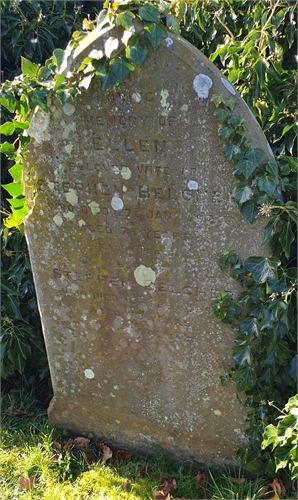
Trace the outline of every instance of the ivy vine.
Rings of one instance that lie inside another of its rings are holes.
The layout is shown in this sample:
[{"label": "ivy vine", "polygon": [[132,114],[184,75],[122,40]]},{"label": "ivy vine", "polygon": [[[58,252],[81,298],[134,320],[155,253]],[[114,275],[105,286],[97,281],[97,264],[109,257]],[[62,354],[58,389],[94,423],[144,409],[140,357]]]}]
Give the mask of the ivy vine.
[{"label": "ivy vine", "polygon": [[[252,472],[257,473],[262,471],[271,476],[275,475],[276,462],[272,458],[271,452],[262,444],[263,434],[268,423],[272,424],[276,416],[275,405],[269,405],[268,401],[274,400],[275,404],[282,407],[288,399],[292,397],[297,378],[297,346],[295,312],[297,289],[297,268],[286,267],[297,228],[297,204],[293,201],[284,202],[278,194],[284,190],[285,180],[280,173],[278,163],[273,159],[263,164],[259,163],[264,154],[263,149],[251,149],[251,143],[246,138],[247,126],[241,118],[232,114],[235,102],[218,95],[213,95],[211,99],[216,107],[215,113],[220,123],[218,133],[224,143],[223,150],[228,158],[235,162],[234,175],[238,181],[233,190],[233,197],[244,217],[251,223],[258,217],[264,216],[269,219],[265,226],[262,245],[271,244],[272,252],[270,257],[256,256],[249,257],[242,262],[231,248],[220,253],[218,263],[221,270],[231,269],[232,277],[243,289],[236,303],[227,292],[219,292],[213,304],[213,312],[218,319],[230,325],[236,336],[233,354],[235,366],[220,378],[224,387],[230,381],[235,384],[238,393],[245,393],[246,397],[244,404],[247,409],[247,418],[248,426],[246,433],[251,446],[237,451],[244,466]],[[287,458],[284,462],[284,467],[298,459],[292,456],[291,460]],[[277,470],[282,467],[279,460]],[[297,446],[297,432],[294,437]],[[291,454],[294,447],[291,442]]]}]

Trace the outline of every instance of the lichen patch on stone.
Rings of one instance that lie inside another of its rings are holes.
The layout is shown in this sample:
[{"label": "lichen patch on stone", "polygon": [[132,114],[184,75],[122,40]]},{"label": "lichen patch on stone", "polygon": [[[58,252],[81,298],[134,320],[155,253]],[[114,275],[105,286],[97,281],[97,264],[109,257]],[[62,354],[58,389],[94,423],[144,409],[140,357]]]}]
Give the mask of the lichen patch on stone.
[{"label": "lichen patch on stone", "polygon": [[85,369],[84,372],[86,378],[88,379],[92,379],[96,376],[95,375],[92,369]]},{"label": "lichen patch on stone", "polygon": [[75,189],[71,189],[66,193],[65,194],[66,200],[73,206],[75,206],[76,205],[78,201],[78,197],[74,190]]},{"label": "lichen patch on stone", "polygon": [[117,210],[122,210],[124,206],[122,199],[117,196],[115,196],[112,198],[111,205],[113,209],[119,211]]},{"label": "lichen patch on stone", "polygon": [[61,216],[57,215],[53,217],[53,221],[54,221],[56,225],[60,227],[63,223],[63,220]]},{"label": "lichen patch on stone", "polygon": [[98,203],[94,201],[93,201],[88,204],[88,205],[93,215],[95,215],[99,213],[100,212],[100,208]]},{"label": "lichen patch on stone", "polygon": [[144,287],[147,286],[156,281],[156,274],[152,269],[147,267],[143,265],[141,265],[136,268],[134,272],[134,276],[136,281],[139,285]]},{"label": "lichen patch on stone", "polygon": [[202,73],[201,73],[194,78],[193,83],[194,90],[195,90],[197,94],[200,99],[207,99],[209,95],[209,91],[213,85],[212,79],[208,76]]},{"label": "lichen patch on stone", "polygon": [[130,179],[132,174],[130,168],[125,166],[124,166],[121,168],[121,172],[120,172],[123,179],[128,180]]}]

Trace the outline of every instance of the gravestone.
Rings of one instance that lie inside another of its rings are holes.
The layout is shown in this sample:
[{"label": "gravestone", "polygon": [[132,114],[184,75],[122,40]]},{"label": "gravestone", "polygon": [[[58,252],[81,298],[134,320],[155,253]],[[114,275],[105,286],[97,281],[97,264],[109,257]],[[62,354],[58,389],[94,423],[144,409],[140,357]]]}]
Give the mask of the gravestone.
[{"label": "gravestone", "polygon": [[[212,316],[212,301],[218,291],[225,290],[234,295],[239,291],[235,282],[217,267],[218,253],[230,247],[243,259],[261,253],[262,225],[259,221],[251,225],[243,218],[231,196],[234,184],[233,165],[221,150],[223,145],[218,135],[218,123],[210,97],[215,93],[236,99],[235,114],[244,117],[253,147],[260,147],[265,151],[264,160],[271,156],[264,136],[245,103],[221,73],[199,51],[182,39],[171,34],[119,87],[102,93],[97,81],[73,101],[61,106],[52,96],[48,113],[38,109],[33,113],[29,133],[33,139],[27,159],[28,168],[34,165],[38,178],[38,195],[33,213],[26,221],[25,228],[36,287],[54,392],[49,411],[50,421],[57,426],[100,437],[111,446],[147,451],[159,446],[180,457],[220,464],[231,462],[237,448],[245,442],[245,411],[237,399],[234,387],[221,388],[220,377],[232,363],[233,331]],[[102,42],[93,31],[78,48],[72,65],[76,65]]]}]

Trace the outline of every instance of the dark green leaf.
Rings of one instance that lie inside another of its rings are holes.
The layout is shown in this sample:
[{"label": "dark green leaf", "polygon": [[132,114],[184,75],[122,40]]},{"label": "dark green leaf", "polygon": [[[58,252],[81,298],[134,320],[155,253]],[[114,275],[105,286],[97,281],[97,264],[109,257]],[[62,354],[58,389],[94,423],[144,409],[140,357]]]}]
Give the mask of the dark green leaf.
[{"label": "dark green leaf", "polygon": [[232,125],[236,130],[237,128],[240,124],[242,120],[242,118],[238,116],[231,116],[228,121],[227,123]]},{"label": "dark green leaf", "polygon": [[147,55],[147,48],[136,39],[134,37],[134,40],[130,42],[127,48],[126,49],[126,56],[127,58],[132,60],[137,66],[141,65],[145,59]]},{"label": "dark green leaf", "polygon": [[55,91],[59,89],[63,89],[64,88],[67,81],[66,77],[60,74],[59,74],[55,76],[55,85],[53,90]]},{"label": "dark green leaf", "polygon": [[233,190],[232,194],[235,200],[238,205],[241,205],[251,199],[254,195],[254,190],[248,186],[241,184],[237,184]]},{"label": "dark green leaf", "polygon": [[247,364],[250,365],[252,364],[252,356],[251,349],[249,345],[242,345],[238,346],[233,347],[233,358],[236,364],[237,365],[241,367],[242,366]]},{"label": "dark green leaf", "polygon": [[218,135],[225,141],[229,139],[232,134],[234,133],[234,129],[232,127],[222,126],[221,126],[218,131]]},{"label": "dark green leaf", "polygon": [[98,79],[99,79],[101,83],[101,87],[104,92],[117,83],[117,78],[115,74],[110,70],[108,70],[110,69],[106,70],[106,74],[104,76],[99,74],[98,75]]},{"label": "dark green leaf", "polygon": [[215,117],[216,115],[220,123],[224,123],[228,117],[229,118],[231,115],[231,111],[228,110],[224,108],[220,107],[219,108],[218,107],[214,113]]},{"label": "dark green leaf", "polygon": [[278,165],[276,161],[274,160],[269,160],[271,161],[267,162],[265,166],[266,170],[269,174],[274,174],[272,175],[278,176]]},{"label": "dark green leaf", "polygon": [[280,264],[280,260],[276,258],[256,257],[249,257],[243,262],[243,266],[250,272],[254,280],[259,283],[264,283],[268,278],[272,278],[278,281],[277,269]]},{"label": "dark green leaf", "polygon": [[290,254],[290,250],[292,242],[295,240],[295,236],[292,230],[291,226],[291,222],[287,222],[285,223],[284,224],[283,229],[278,238],[278,241],[281,243],[282,249],[286,257],[289,258]]},{"label": "dark green leaf", "polygon": [[253,202],[248,201],[242,205],[241,204],[240,210],[241,212],[247,220],[251,223],[257,218],[259,213],[259,209],[257,205]]},{"label": "dark green leaf", "polygon": [[237,391],[241,392],[243,391],[247,391],[251,390],[254,386],[256,384],[257,380],[256,374],[253,368],[249,367],[239,367],[232,375],[232,379],[235,383],[237,388]]},{"label": "dark green leaf", "polygon": [[146,21],[158,23],[160,20],[159,13],[156,7],[151,4],[147,3],[139,9],[139,15],[141,20]]},{"label": "dark green leaf", "polygon": [[257,177],[257,185],[260,191],[263,191],[268,194],[273,194],[277,187],[279,183],[279,178],[274,174],[268,174],[265,172],[261,172]]},{"label": "dark green leaf", "polygon": [[277,216],[271,216],[264,230],[264,235],[262,243],[262,246],[266,245],[271,240],[274,235],[276,231],[275,230],[277,224],[279,220],[279,217]]},{"label": "dark green leaf", "polygon": [[247,317],[247,318],[239,322],[240,328],[240,333],[247,335],[250,339],[256,338],[259,336],[259,332],[258,323],[256,318]]},{"label": "dark green leaf", "polygon": [[116,60],[112,61],[111,60],[110,69],[116,77],[117,83],[122,83],[125,78],[130,72],[134,70],[134,66],[130,63],[122,58],[117,58]]},{"label": "dark green leaf", "polygon": [[160,24],[150,24],[152,25],[147,25],[144,30],[144,34],[145,36],[150,42],[153,49],[156,50],[160,44],[161,40],[167,36],[167,32],[166,27]]},{"label": "dark green leaf", "polygon": [[243,174],[247,180],[250,176],[255,170],[258,167],[259,163],[248,159],[246,158],[247,159],[242,159],[236,163],[236,169],[234,175],[239,175],[239,173]]}]

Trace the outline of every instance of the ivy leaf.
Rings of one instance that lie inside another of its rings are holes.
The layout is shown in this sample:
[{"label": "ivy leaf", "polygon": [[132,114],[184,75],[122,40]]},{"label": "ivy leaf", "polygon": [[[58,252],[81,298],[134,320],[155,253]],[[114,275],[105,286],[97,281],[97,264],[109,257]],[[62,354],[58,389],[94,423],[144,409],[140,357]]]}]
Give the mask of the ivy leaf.
[{"label": "ivy leaf", "polygon": [[69,52],[67,52],[62,49],[58,48],[59,49],[55,49],[53,53],[54,59],[58,69],[59,69],[67,58],[69,54]]},{"label": "ivy leaf", "polygon": [[0,152],[11,156],[12,154],[13,156],[17,153],[16,152],[14,145],[6,141],[0,145]]},{"label": "ivy leaf", "polygon": [[152,5],[147,3],[139,9],[139,15],[141,20],[146,21],[159,23],[160,20],[159,13],[156,7]]},{"label": "ivy leaf", "polygon": [[167,36],[167,31],[164,25],[153,23],[155,24],[148,25],[145,27],[144,32],[145,37],[149,40],[153,49],[156,50],[160,44],[161,40]]},{"label": "ivy leaf", "polygon": [[0,133],[4,135],[10,136],[11,135],[15,132],[15,126],[14,122],[7,122],[0,126]]},{"label": "ivy leaf", "polygon": [[134,38],[132,42],[131,40],[126,50],[126,57],[130,59],[138,66],[142,64],[145,59],[147,55],[147,50],[145,46],[139,42],[137,38]]},{"label": "ivy leaf", "polygon": [[118,58],[115,60],[111,61],[110,68],[116,78],[118,83],[122,83],[125,78],[130,72],[134,70],[134,66],[129,62],[122,58]]},{"label": "ivy leaf", "polygon": [[241,205],[252,198],[254,195],[254,190],[252,189],[248,186],[241,184],[237,184],[233,190],[232,195],[238,205]]},{"label": "ivy leaf", "polygon": [[31,61],[21,56],[21,70],[23,74],[28,76],[33,77],[37,75],[39,69],[39,65],[31,62]]},{"label": "ivy leaf", "polygon": [[241,205],[240,210],[241,212],[247,220],[251,223],[253,223],[256,218],[257,218],[259,213],[259,209],[257,205],[253,202],[252,201],[248,201]]},{"label": "ivy leaf", "polygon": [[218,135],[225,141],[234,133],[234,129],[231,127],[221,126],[218,131]]},{"label": "ivy leaf", "polygon": [[215,110],[214,115],[217,116],[218,119],[220,123],[224,123],[225,122],[227,118],[231,116],[231,111],[228,110],[224,108],[220,107]]},{"label": "ivy leaf", "polygon": [[103,91],[107,90],[111,87],[117,83],[117,78],[113,72],[108,68],[104,67],[100,67],[96,72],[96,74],[98,77],[101,83],[101,87]]},{"label": "ivy leaf", "polygon": [[0,104],[10,111],[10,112],[14,112],[16,108],[17,101],[14,99],[4,97],[0,97]]},{"label": "ivy leaf", "polygon": [[275,229],[277,224],[279,220],[279,216],[271,216],[269,220],[269,221],[265,227],[264,231],[264,235],[263,240],[261,246],[263,246],[265,245],[271,240],[275,233]]},{"label": "ivy leaf", "polygon": [[226,155],[228,159],[232,159],[241,152],[241,150],[239,146],[232,144],[226,144],[223,148],[223,150]]},{"label": "ivy leaf", "polygon": [[14,165],[8,170],[10,174],[15,182],[20,182],[22,178],[23,168],[23,167],[22,163],[17,163]]},{"label": "ivy leaf", "polygon": [[252,364],[252,356],[251,349],[249,345],[242,345],[240,346],[235,346],[233,349],[233,358],[236,364],[241,367],[242,366],[248,364],[248,365]]},{"label": "ivy leaf", "polygon": [[263,436],[263,440],[261,446],[261,447],[263,450],[268,446],[276,441],[277,435],[277,427],[275,427],[272,423],[265,428]]},{"label": "ivy leaf", "polygon": [[258,148],[250,150],[246,153],[245,157],[249,160],[256,163],[256,164],[260,164],[259,163],[264,154],[263,150],[259,148]]},{"label": "ivy leaf", "polygon": [[246,367],[241,367],[236,370],[232,375],[232,379],[235,383],[237,387],[237,391],[241,392],[243,391],[247,391],[253,388],[257,381],[256,373],[255,373],[254,369],[248,366]]},{"label": "ivy leaf", "polygon": [[279,183],[279,178],[274,174],[268,174],[265,172],[261,172],[257,177],[257,185],[260,191],[263,191],[268,194],[273,194]]},{"label": "ivy leaf", "polygon": [[242,321],[239,322],[240,328],[240,333],[245,335],[249,337],[250,338],[257,338],[259,335],[259,330],[258,323],[256,318],[247,317],[247,318]]},{"label": "ivy leaf", "polygon": [[65,84],[67,81],[66,77],[60,74],[57,74],[55,77],[55,84],[53,90],[55,91],[57,90],[65,87]]},{"label": "ivy leaf", "polygon": [[277,268],[281,263],[279,259],[275,258],[270,258],[254,256],[255,257],[250,257],[243,261],[243,265],[251,274],[254,280],[258,283],[264,283],[268,278],[272,278],[278,280],[277,272]]},{"label": "ivy leaf", "polygon": [[231,116],[228,121],[227,123],[232,125],[236,130],[237,128],[240,124],[242,120],[242,118],[238,116]]},{"label": "ivy leaf", "polygon": [[97,18],[97,30],[100,30],[105,24],[109,23],[109,18],[107,9],[106,11],[104,5],[103,7],[103,11],[102,9]]},{"label": "ivy leaf", "polygon": [[290,250],[291,244],[295,239],[295,236],[292,230],[290,221],[289,221],[284,224],[284,225],[283,229],[278,238],[278,240],[280,243],[282,247],[283,252],[284,252],[286,257],[289,258],[290,254]]},{"label": "ivy leaf", "polygon": [[276,161],[274,160],[269,160],[271,161],[267,162],[265,166],[266,170],[269,174],[274,174],[272,175],[278,176],[278,165]]},{"label": "ivy leaf", "polygon": [[131,12],[127,11],[119,14],[116,19],[116,26],[122,26],[127,30],[129,30],[132,25],[132,21],[135,17],[135,15]]},{"label": "ivy leaf", "polygon": [[110,59],[112,53],[116,50],[117,50],[119,44],[119,40],[117,38],[113,37],[109,37],[106,41],[104,47],[105,45],[105,54],[108,59]]},{"label": "ivy leaf", "polygon": [[237,162],[236,167],[236,169],[234,173],[235,175],[239,175],[239,173],[243,174],[246,179],[248,179],[259,165],[259,162],[253,160],[246,157]]},{"label": "ivy leaf", "polygon": [[2,185],[2,186],[11,196],[16,197],[21,196],[23,193],[23,185],[20,183],[8,183],[10,184]]}]

